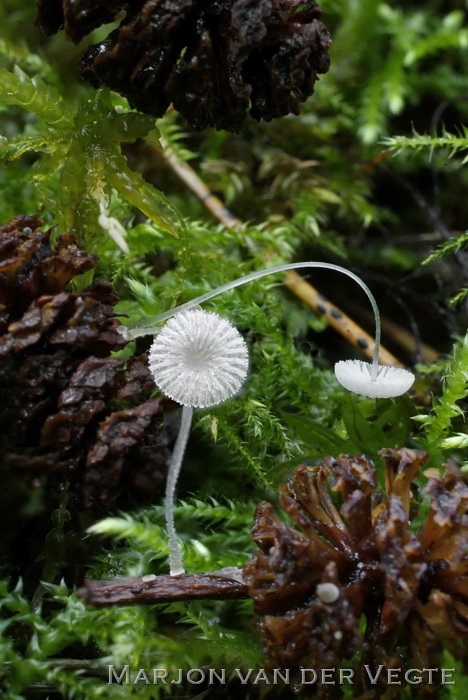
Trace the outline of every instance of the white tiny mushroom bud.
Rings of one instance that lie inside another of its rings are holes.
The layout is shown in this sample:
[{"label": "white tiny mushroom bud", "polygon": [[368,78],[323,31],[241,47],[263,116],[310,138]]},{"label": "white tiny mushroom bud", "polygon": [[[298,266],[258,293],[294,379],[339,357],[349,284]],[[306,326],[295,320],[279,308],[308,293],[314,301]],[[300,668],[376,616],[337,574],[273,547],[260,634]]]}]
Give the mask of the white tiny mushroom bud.
[{"label": "white tiny mushroom bud", "polygon": [[331,583],[319,583],[316,588],[316,594],[319,599],[324,603],[333,603],[339,598],[340,594],[339,588],[335,584]]},{"label": "white tiny mushroom bud", "polygon": [[247,347],[240,333],[227,321],[216,314],[199,309],[193,309],[184,312],[180,312],[169,320],[154,340],[149,356],[149,366],[158,387],[166,395],[185,406],[200,407],[208,407],[218,405],[238,392],[244,383],[248,368],[248,354]]},{"label": "white tiny mushroom bud", "polygon": [[372,398],[389,398],[401,395],[409,389],[415,380],[415,376],[407,370],[395,367],[379,365],[376,369],[375,379],[372,375],[372,364],[358,360],[338,361],[335,365],[335,375],[340,384],[353,393]]},{"label": "white tiny mushroom bud", "polygon": [[157,578],[155,574],[148,574],[142,576],[142,581],[146,583],[149,583],[153,581]]}]

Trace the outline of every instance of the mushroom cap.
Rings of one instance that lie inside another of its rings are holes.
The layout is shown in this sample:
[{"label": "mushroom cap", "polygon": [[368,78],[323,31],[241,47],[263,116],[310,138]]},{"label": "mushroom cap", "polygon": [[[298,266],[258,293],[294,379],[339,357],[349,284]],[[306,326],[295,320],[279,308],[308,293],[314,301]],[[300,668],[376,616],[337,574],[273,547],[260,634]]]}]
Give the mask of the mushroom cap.
[{"label": "mushroom cap", "polygon": [[327,582],[319,583],[316,587],[316,594],[320,601],[324,603],[332,603],[337,601],[340,596],[340,591],[338,587],[333,583]]},{"label": "mushroom cap", "polygon": [[371,372],[372,364],[370,363],[358,360],[346,360],[335,363],[335,375],[340,384],[350,391],[371,398],[389,398],[401,395],[409,389],[415,380],[415,376],[407,370],[400,368],[389,366],[378,366],[376,379],[371,379]]},{"label": "mushroom cap", "polygon": [[158,387],[164,394],[185,406],[206,407],[218,405],[238,392],[246,379],[249,364],[247,347],[240,333],[226,320],[213,313],[198,309],[193,309],[177,314],[168,321],[154,340],[149,353],[149,366]]}]

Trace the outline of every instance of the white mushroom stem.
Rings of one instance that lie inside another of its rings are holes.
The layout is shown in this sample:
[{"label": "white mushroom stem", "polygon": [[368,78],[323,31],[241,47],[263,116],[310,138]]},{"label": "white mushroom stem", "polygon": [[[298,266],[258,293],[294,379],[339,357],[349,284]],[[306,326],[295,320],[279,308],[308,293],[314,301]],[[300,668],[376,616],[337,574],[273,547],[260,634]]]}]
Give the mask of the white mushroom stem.
[{"label": "white mushroom stem", "polygon": [[175,490],[185,451],[191,427],[193,412],[193,406],[183,406],[181,422],[178,435],[170,462],[167,478],[165,497],[165,515],[169,548],[169,560],[170,574],[174,576],[185,573],[182,558],[182,554],[180,545],[175,528],[173,511],[174,505]]},{"label": "white mushroom stem", "polygon": [[297,262],[280,265],[254,272],[221,286],[192,300],[149,319],[146,327],[136,327],[128,330],[128,338],[131,340],[144,335],[158,333],[157,325],[176,314],[194,307],[224,292],[268,275],[294,269],[315,268],[329,269],[344,274],[355,281],[363,290],[371,303],[375,320],[375,346],[371,369],[371,381],[377,381],[381,331],[380,316],[376,301],[372,293],[365,283],[354,273],[340,266],[329,263],[319,262]]}]

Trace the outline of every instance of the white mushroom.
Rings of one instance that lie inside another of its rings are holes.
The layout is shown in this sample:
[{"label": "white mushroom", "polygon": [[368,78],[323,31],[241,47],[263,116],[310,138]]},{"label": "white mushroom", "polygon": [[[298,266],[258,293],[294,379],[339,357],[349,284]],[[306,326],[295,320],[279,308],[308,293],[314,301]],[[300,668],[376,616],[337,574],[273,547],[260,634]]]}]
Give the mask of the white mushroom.
[{"label": "white mushroom", "polygon": [[339,587],[332,583],[319,583],[316,587],[316,594],[320,601],[324,603],[330,604],[336,602],[340,596],[340,592]]},{"label": "white mushroom", "polygon": [[169,545],[169,563],[171,576],[184,573],[181,551],[175,528],[173,511],[175,490],[189,435],[194,407],[210,407],[221,403],[238,392],[246,379],[249,364],[247,347],[240,333],[227,321],[215,314],[199,309],[192,309],[178,314],[169,320],[154,340],[149,356],[149,366],[157,385],[163,393],[183,405],[181,425],[170,463],[166,486],[165,513]]},{"label": "white mushroom", "polygon": [[342,386],[354,393],[373,398],[389,398],[398,396],[406,392],[414,382],[415,376],[407,370],[395,367],[374,365],[360,360],[347,360],[337,362],[334,369],[336,378]]},{"label": "white mushroom", "polygon": [[185,406],[202,407],[210,407],[221,403],[238,392],[242,386],[247,375],[249,361],[247,347],[240,333],[227,321],[216,314],[199,309],[181,312],[169,320],[154,340],[149,356],[149,366],[157,385],[164,394]]}]

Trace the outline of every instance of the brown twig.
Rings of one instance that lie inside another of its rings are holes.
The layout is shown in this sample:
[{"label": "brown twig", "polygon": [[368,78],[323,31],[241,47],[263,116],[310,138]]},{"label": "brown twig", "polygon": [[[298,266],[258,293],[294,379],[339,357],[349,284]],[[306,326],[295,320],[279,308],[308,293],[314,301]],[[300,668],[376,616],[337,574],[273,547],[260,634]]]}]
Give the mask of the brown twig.
[{"label": "brown twig", "polygon": [[208,573],[188,574],[182,574],[178,576],[165,575],[156,577],[144,577],[128,579],[100,580],[85,580],[84,587],[78,590],[77,595],[87,603],[98,607],[122,604],[150,604],[202,599],[221,600],[248,598],[247,586],[242,577],[242,570],[233,568]]},{"label": "brown twig", "polygon": [[242,221],[239,219],[227,209],[219,198],[215,196],[192,168],[185,162],[180,160],[174,151],[161,135],[159,140],[163,150],[163,154],[166,160],[176,174],[188,187],[209,211],[227,228],[232,228],[239,229],[242,225]]},{"label": "brown twig", "polygon": [[[326,315],[331,327],[353,345],[359,348],[368,359],[373,359],[374,339],[368,334],[355,322],[329,301],[325,300],[319,291],[295,272],[291,271],[286,276],[284,280],[285,285],[319,315]],[[160,136],[160,141],[166,161],[177,175],[212,214],[227,228],[239,229],[244,223],[228,210],[220,199],[211,193],[209,189],[196,172],[186,163],[180,160],[177,155],[164,139]],[[379,356],[379,362],[384,365],[405,366],[393,355],[381,346]]]}]

